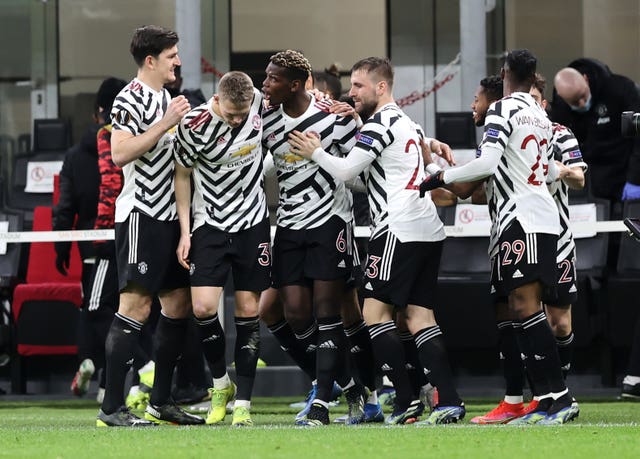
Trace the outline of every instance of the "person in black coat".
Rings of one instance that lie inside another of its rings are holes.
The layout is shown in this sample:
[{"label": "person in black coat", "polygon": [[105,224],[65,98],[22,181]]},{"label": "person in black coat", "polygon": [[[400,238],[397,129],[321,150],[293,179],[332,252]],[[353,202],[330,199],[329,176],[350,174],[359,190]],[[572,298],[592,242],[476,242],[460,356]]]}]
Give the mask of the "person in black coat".
[{"label": "person in black coat", "polygon": [[636,139],[626,138],[621,135],[621,112],[626,111],[640,112],[640,96],[634,82],[627,77],[612,73],[608,66],[596,59],[582,58],[572,61],[568,66],[557,73],[554,80],[555,89],[551,106],[551,119],[571,129],[578,140],[583,157],[589,166],[590,184],[590,192],[595,197],[608,199],[613,203],[623,200],[640,199],[640,144]]}]

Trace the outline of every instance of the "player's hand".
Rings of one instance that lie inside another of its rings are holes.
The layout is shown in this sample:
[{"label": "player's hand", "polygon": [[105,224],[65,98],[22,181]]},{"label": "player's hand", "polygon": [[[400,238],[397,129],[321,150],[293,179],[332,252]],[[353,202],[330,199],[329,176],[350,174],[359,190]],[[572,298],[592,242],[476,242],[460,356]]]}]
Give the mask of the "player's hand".
[{"label": "player's hand", "polygon": [[421,198],[427,193],[425,192],[441,187],[445,184],[441,177],[442,177],[442,172],[438,172],[427,177],[419,186],[419,194]]},{"label": "player's hand", "polygon": [[329,109],[331,113],[333,113],[344,117],[351,116],[358,121],[359,116],[354,107],[346,102],[334,102]]},{"label": "player's hand", "polygon": [[443,142],[439,141],[435,139],[431,139],[429,147],[430,151],[434,153],[444,159],[450,166],[454,166],[456,163],[453,154],[452,150],[449,145]]},{"label": "player's hand", "polygon": [[189,271],[190,268],[190,262],[189,257],[190,247],[191,243],[189,234],[185,235],[181,235],[177,249],[176,248],[176,253],[179,264]]},{"label": "player's hand", "polygon": [[311,133],[304,133],[296,130],[289,134],[289,139],[288,141],[291,147],[291,152],[305,158],[310,159],[316,148],[321,148],[320,139],[315,135]]},{"label": "player's hand", "polygon": [[70,252],[57,252],[56,257],[55,263],[57,271],[64,276],[67,276],[67,271],[70,265]]},{"label": "player's hand", "polygon": [[186,115],[190,110],[190,105],[188,101],[185,96],[179,95],[171,100],[165,113],[164,118],[168,125],[168,129],[178,124],[184,115]]},{"label": "player's hand", "polygon": [[307,91],[313,95],[315,99],[320,100],[331,100],[331,98],[329,94],[323,92],[316,88],[313,88]]}]

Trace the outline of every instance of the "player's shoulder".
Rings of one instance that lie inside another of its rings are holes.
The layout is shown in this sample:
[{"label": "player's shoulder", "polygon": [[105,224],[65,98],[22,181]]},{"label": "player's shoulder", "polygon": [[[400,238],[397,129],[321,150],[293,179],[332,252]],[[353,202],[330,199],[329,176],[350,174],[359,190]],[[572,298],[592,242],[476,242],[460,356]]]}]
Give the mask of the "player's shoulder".
[{"label": "player's shoulder", "polygon": [[190,110],[182,119],[180,123],[181,129],[186,130],[193,130],[202,126],[203,124],[212,120],[213,116],[209,107],[209,101]]}]

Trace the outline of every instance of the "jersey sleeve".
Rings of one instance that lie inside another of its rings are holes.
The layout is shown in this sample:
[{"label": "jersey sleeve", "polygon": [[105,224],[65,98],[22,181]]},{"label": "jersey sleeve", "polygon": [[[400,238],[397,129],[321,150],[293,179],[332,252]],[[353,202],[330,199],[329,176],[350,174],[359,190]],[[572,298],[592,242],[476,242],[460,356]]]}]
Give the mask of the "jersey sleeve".
[{"label": "jersey sleeve", "polygon": [[130,92],[125,92],[116,97],[111,113],[112,128],[116,130],[124,130],[129,132],[133,135],[139,134],[142,118],[141,105],[134,99],[134,95]]},{"label": "jersey sleeve", "polygon": [[191,140],[192,133],[191,130],[193,126],[197,126],[204,122],[204,118],[210,118],[210,114],[206,108],[199,107],[192,110],[186,115],[182,119],[178,126],[173,152],[175,161],[182,166],[186,168],[192,168],[197,161],[198,151],[195,144]]},{"label": "jersey sleeve", "polygon": [[554,141],[552,142],[554,147],[554,157],[568,167],[581,167],[585,170],[587,169],[587,165],[583,159],[578,142],[571,130],[561,125],[554,125],[553,129],[554,133]]},{"label": "jersey sleeve", "polygon": [[353,149],[356,144],[357,124],[354,118],[350,116],[348,117],[337,116],[334,125],[334,143],[335,145],[342,155],[346,154]]},{"label": "jersey sleeve", "polygon": [[388,129],[381,121],[380,113],[378,113],[365,122],[361,130],[356,136],[356,147],[370,155],[374,159],[382,154],[382,152],[386,147],[392,143],[392,137],[390,134]]},{"label": "jersey sleeve", "polygon": [[509,137],[513,130],[508,118],[504,116],[502,112],[504,107],[503,105],[506,100],[500,100],[490,105],[486,118],[482,143],[483,148],[495,148],[499,150],[504,151],[507,145]]}]

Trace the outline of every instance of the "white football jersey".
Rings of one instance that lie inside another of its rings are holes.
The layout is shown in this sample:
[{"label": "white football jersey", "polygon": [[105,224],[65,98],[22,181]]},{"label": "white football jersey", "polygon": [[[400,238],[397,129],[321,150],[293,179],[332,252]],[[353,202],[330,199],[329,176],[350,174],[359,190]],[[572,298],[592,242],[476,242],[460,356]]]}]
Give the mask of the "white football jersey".
[{"label": "white football jersey", "polygon": [[387,231],[391,231],[401,242],[426,241],[439,241],[445,238],[444,228],[428,192],[423,199],[419,197],[419,186],[425,177],[420,139],[423,135],[422,130],[394,102],[384,106],[366,121],[359,132],[356,148],[364,151],[374,159],[365,174],[372,223],[371,238],[375,238]]},{"label": "white football jersey", "polygon": [[485,122],[482,151],[488,148],[497,149],[502,156],[492,180],[492,199],[495,207],[496,235],[498,239],[502,233],[516,218],[526,233],[535,233],[560,234],[558,209],[546,186],[546,179],[550,155],[552,132],[551,123],[542,109],[529,93],[516,92],[490,105]]},{"label": "white football jersey", "polygon": [[352,117],[342,117],[328,112],[330,101],[318,101],[313,97],[306,112],[297,118],[290,118],[280,106],[271,108],[263,114],[263,146],[272,153],[279,187],[279,202],[277,212],[277,225],[295,230],[319,227],[335,214],[348,223],[352,218],[351,194],[346,190],[345,183],[335,178],[321,168],[315,163],[291,152],[287,135],[295,130],[316,135],[321,141],[322,148],[327,152],[336,156],[342,156],[350,151],[355,144],[356,122]]},{"label": "white football jersey", "polygon": [[213,99],[193,109],[184,117],[179,125],[173,156],[182,167],[193,168],[194,191],[192,208],[194,221],[193,231],[205,223],[226,232],[237,232],[252,227],[261,222],[268,216],[263,176],[262,131],[262,116],[263,99],[261,93],[254,89],[254,97],[248,117],[239,127],[232,128],[215,113],[212,108]]},{"label": "white football jersey", "polygon": [[[124,185],[116,201],[115,222],[124,222],[132,210],[136,210],[156,220],[168,221],[177,219],[174,189],[174,165],[172,151],[176,128],[166,132],[152,148],[141,157],[123,166]],[[135,77],[116,97],[111,112],[113,130],[125,130],[136,136],[145,132],[163,118],[171,98],[167,90],[156,91]]]},{"label": "white football jersey", "polygon": [[[570,222],[568,196],[568,186],[560,180],[548,184],[548,188],[555,201],[558,208],[560,220],[560,234],[558,240],[558,262],[570,256],[575,248],[575,244],[570,227]],[[578,142],[569,128],[557,123],[553,123],[552,151],[553,157],[550,159],[562,162],[565,166],[572,167],[582,167],[586,172],[587,166],[582,157]]]}]

